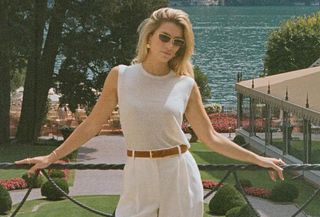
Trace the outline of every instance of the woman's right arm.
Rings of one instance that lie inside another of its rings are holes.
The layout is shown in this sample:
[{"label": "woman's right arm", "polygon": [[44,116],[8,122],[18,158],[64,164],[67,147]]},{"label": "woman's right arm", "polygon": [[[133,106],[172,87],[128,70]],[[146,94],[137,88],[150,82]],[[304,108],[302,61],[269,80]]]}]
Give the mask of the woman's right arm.
[{"label": "woman's right arm", "polygon": [[28,172],[30,174],[35,172],[36,170],[44,168],[48,166],[52,163],[74,151],[93,137],[101,130],[103,124],[106,123],[118,102],[117,86],[118,80],[118,67],[114,67],[109,73],[105,81],[102,93],[89,116],[79,125],[63,144],[56,149],[50,154],[45,156],[40,156],[32,158],[29,158],[14,162],[17,164],[35,164]]}]

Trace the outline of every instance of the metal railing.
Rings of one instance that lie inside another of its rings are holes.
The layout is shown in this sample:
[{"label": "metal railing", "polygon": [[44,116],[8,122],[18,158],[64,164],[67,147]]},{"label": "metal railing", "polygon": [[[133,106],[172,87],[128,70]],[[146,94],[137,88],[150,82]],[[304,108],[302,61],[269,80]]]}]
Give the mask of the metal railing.
[{"label": "metal railing", "polygon": [[[232,174],[233,174],[235,180],[240,192],[243,196],[249,206],[254,212],[257,217],[260,217],[260,215],[253,207],[247,197],[240,183],[237,175],[237,171],[242,170],[247,170],[251,171],[260,170],[266,170],[266,168],[263,168],[256,165],[242,164],[199,164],[198,166],[200,170],[205,171],[223,171],[227,170],[228,171],[218,184],[209,191],[204,197],[205,200],[208,197],[219,188],[226,179]],[[121,170],[124,168],[124,164],[91,164],[69,163],[64,164],[53,164],[48,167],[48,169],[66,169],[89,170]],[[115,213],[111,214],[105,213],[94,209],[85,205],[71,197],[58,186],[47,173],[45,170],[41,170],[41,172],[48,180],[54,186],[67,198],[79,206],[100,216],[110,217],[114,217]],[[295,171],[316,170],[320,170],[320,164],[291,164],[283,167],[283,171]],[[21,165],[17,165],[13,163],[0,163],[0,169],[28,169],[32,166],[27,164]],[[301,213],[306,206],[319,194],[320,188],[318,188],[308,199],[291,217],[294,217]],[[30,186],[24,197],[17,207],[12,213],[9,217],[14,217],[19,211],[24,204],[33,188]],[[39,174],[39,171],[34,178],[35,180]]]}]

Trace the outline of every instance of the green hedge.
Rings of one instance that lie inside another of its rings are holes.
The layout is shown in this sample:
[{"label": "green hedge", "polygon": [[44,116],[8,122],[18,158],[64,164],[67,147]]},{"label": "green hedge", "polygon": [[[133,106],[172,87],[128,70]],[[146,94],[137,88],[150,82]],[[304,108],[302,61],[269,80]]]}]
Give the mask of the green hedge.
[{"label": "green hedge", "polygon": [[264,72],[266,75],[270,75],[306,68],[316,61],[320,56],[320,12],[311,15],[292,18],[281,24],[280,27],[272,31],[269,36],[267,44],[267,50],[264,65]]},{"label": "green hedge", "polygon": [[[47,197],[48,200],[58,200],[63,199],[64,195],[57,189],[48,181],[42,185],[41,190],[41,195]],[[68,184],[64,179],[58,178],[53,178],[53,180],[62,190],[68,194],[69,192],[69,188]]]},{"label": "green hedge", "polygon": [[4,214],[9,211],[11,210],[12,206],[12,200],[10,195],[4,186],[0,185],[0,214]]},{"label": "green hedge", "polygon": [[224,186],[220,187],[212,199],[210,200],[209,205],[210,212],[217,215],[225,215],[227,211],[235,207],[238,207],[243,205],[246,204],[246,203],[243,197],[238,190],[233,187],[233,186],[229,184],[225,184]]},{"label": "green hedge", "polygon": [[40,188],[43,182],[44,181],[42,176],[39,174],[35,180],[35,176],[37,176],[33,173],[30,178],[27,173],[24,173],[22,176],[22,177],[26,182],[28,186],[29,187],[36,188]]},{"label": "green hedge", "polygon": [[236,217],[256,217],[256,215],[254,211],[250,208],[248,204],[244,205],[243,205],[237,214]]},{"label": "green hedge", "polygon": [[292,202],[298,197],[299,193],[298,188],[293,184],[287,181],[281,181],[277,183],[276,183],[273,188],[271,193],[270,198],[272,201],[279,202]]}]

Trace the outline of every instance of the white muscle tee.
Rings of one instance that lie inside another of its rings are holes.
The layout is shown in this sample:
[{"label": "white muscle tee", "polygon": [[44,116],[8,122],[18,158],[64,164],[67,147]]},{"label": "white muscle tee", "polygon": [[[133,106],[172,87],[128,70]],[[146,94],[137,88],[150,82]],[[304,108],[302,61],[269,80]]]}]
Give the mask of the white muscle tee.
[{"label": "white muscle tee", "polygon": [[118,84],[118,99],[121,125],[128,149],[137,150],[150,150],[168,148],[181,144],[185,144],[190,148],[190,144],[187,139],[181,128],[183,117],[195,80],[187,76],[177,76],[172,70],[167,74],[163,76],[156,76],[149,73],[144,69],[141,63],[128,66],[119,65]]}]

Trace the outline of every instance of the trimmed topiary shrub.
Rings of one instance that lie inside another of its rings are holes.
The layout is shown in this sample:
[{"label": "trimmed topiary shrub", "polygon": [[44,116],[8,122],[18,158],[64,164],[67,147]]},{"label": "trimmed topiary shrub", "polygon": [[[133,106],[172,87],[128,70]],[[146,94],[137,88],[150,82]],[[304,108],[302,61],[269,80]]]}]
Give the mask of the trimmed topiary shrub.
[{"label": "trimmed topiary shrub", "polygon": [[227,211],[226,215],[224,216],[227,217],[238,217],[238,214],[241,208],[240,205],[239,207],[235,207]]},{"label": "trimmed topiary shrub", "polygon": [[268,39],[266,56],[264,62],[264,71],[265,75],[272,75],[295,70],[306,68],[316,61],[320,56],[320,12],[319,12],[309,16],[303,16],[292,18],[281,24],[281,26],[271,32]]},{"label": "trimmed topiary shrub", "polygon": [[242,146],[246,144],[245,138],[244,137],[240,135],[236,135],[233,140],[233,142],[239,145],[240,146]]},{"label": "trimmed topiary shrub", "polygon": [[4,186],[0,185],[0,214],[4,214],[9,211],[11,210],[12,206],[12,200],[10,195],[7,190],[6,190]]},{"label": "trimmed topiary shrub", "polygon": [[210,212],[216,215],[225,215],[227,211],[235,207],[241,206],[245,204],[247,204],[246,203],[243,197],[239,191],[231,185],[230,184],[226,184],[218,189],[218,190],[214,196],[210,201],[209,204],[209,208]]},{"label": "trimmed topiary shrub", "polygon": [[256,215],[254,211],[250,208],[248,204],[246,204],[242,206],[239,211],[237,215],[235,216],[238,217],[256,217]]},{"label": "trimmed topiary shrub", "polygon": [[26,173],[22,175],[22,180],[23,178],[26,182],[28,186],[29,187],[36,188],[40,188],[43,183],[43,177],[39,174],[35,180],[35,174],[32,174],[30,178],[27,173]]},{"label": "trimmed topiary shrub", "polygon": [[[63,194],[57,189],[48,181],[42,185],[41,190],[41,195],[47,197],[48,200],[56,200],[63,199]],[[67,182],[66,181],[66,180],[59,178],[53,178],[53,181],[64,191],[68,194],[69,192],[69,187]]]},{"label": "trimmed topiary shrub", "polygon": [[298,189],[294,184],[290,183],[287,181],[283,181],[276,183],[274,187],[272,189],[270,197],[270,200],[277,202],[292,202],[298,197],[299,193]]}]

